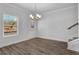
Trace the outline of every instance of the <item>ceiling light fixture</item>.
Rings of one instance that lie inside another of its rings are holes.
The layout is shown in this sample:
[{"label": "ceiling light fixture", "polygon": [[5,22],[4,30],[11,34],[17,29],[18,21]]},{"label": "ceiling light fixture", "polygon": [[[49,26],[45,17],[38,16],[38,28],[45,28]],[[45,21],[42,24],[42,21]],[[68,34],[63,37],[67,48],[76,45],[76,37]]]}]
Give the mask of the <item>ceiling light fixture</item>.
[{"label": "ceiling light fixture", "polygon": [[36,2],[34,6],[35,12],[34,10],[35,13],[29,15],[29,17],[33,20],[38,20],[42,17],[37,11]]},{"label": "ceiling light fixture", "polygon": [[30,14],[29,17],[33,20],[39,20],[42,16],[41,15],[37,13],[38,14],[33,15],[35,14]]}]

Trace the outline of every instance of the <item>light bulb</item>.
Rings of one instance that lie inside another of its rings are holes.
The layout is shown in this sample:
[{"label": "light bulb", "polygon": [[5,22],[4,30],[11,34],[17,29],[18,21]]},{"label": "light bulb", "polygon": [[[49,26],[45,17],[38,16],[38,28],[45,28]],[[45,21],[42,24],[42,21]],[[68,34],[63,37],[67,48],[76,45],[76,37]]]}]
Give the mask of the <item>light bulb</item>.
[{"label": "light bulb", "polygon": [[37,18],[41,18],[41,15],[37,14],[36,15]]},{"label": "light bulb", "polygon": [[39,14],[34,14],[36,15],[30,14],[29,16],[32,20],[36,20],[37,18],[37,20],[41,18],[41,15]]},{"label": "light bulb", "polygon": [[31,14],[28,16],[32,19],[34,19],[34,16]]}]

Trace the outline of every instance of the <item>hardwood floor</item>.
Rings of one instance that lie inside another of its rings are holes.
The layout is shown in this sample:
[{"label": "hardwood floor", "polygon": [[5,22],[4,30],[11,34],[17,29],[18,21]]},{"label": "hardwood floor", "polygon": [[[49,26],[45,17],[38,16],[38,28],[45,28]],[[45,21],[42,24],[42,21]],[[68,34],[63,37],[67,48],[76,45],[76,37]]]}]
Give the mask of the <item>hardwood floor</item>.
[{"label": "hardwood floor", "polygon": [[33,38],[33,39],[26,41],[16,44],[12,45],[2,48],[0,48],[0,55],[79,55],[79,53],[69,50],[65,49],[67,48],[67,43],[63,42],[62,42],[51,40],[39,38]]}]

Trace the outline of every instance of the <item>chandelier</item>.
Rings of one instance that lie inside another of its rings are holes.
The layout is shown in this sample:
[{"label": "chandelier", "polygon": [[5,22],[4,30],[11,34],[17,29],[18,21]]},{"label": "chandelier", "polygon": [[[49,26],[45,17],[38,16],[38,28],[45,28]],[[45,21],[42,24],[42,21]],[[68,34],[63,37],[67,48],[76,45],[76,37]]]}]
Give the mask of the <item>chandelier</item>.
[{"label": "chandelier", "polygon": [[41,15],[37,13],[35,14],[30,14],[29,17],[33,20],[39,20],[41,17]]},{"label": "chandelier", "polygon": [[42,16],[36,11],[38,11],[36,6],[36,2],[34,5],[34,10],[33,14],[30,14],[29,17],[33,20],[39,20]]}]

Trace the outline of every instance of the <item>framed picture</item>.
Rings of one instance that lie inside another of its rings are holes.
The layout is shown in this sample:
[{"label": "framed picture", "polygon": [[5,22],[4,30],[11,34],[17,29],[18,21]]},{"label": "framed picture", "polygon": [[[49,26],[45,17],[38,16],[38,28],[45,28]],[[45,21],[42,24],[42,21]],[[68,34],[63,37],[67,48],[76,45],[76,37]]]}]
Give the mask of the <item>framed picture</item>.
[{"label": "framed picture", "polygon": [[18,34],[18,18],[16,16],[4,14],[3,17],[3,36],[5,37],[14,36]]}]

